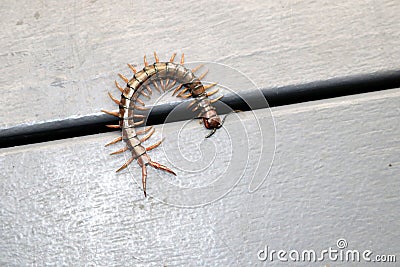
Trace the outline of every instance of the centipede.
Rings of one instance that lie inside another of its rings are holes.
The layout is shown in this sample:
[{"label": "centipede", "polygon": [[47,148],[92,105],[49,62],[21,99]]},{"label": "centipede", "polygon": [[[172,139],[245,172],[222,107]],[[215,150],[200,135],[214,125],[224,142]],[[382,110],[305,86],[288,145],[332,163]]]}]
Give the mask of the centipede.
[{"label": "centipede", "polygon": [[158,93],[171,92],[173,96],[179,97],[185,99],[192,98],[188,106],[193,112],[200,111],[196,119],[200,119],[206,129],[211,131],[205,138],[211,137],[218,129],[222,127],[224,120],[221,120],[213,104],[221,99],[223,95],[213,99],[208,98],[217,93],[219,89],[207,91],[218,84],[213,82],[205,86],[201,81],[209,71],[204,72],[198,78],[194,73],[200,69],[202,64],[192,69],[185,67],[185,58],[183,52],[179,63],[174,62],[176,55],[174,52],[169,61],[164,62],[160,62],[158,55],[154,52],[155,63],[149,64],[145,54],[143,70],[137,71],[132,64],[127,64],[134,76],[130,79],[119,73],[118,75],[127,85],[123,88],[115,79],[115,86],[121,93],[120,101],[109,92],[108,94],[112,101],[118,105],[119,109],[115,111],[100,110],[105,113],[119,118],[119,123],[115,125],[106,125],[107,127],[115,129],[120,129],[122,132],[121,136],[104,145],[109,146],[124,141],[126,146],[116,151],[111,153],[111,155],[119,154],[129,150],[131,156],[116,172],[122,171],[135,160],[141,168],[142,176],[142,184],[144,196],[147,197],[146,189],[147,175],[147,166],[164,171],[176,176],[175,172],[169,168],[151,159],[148,152],[160,146],[164,139],[160,140],[146,148],[142,143],[151,138],[155,131],[154,127],[145,125],[146,116],[138,113],[151,109],[146,106],[145,99],[150,99],[155,89]]}]

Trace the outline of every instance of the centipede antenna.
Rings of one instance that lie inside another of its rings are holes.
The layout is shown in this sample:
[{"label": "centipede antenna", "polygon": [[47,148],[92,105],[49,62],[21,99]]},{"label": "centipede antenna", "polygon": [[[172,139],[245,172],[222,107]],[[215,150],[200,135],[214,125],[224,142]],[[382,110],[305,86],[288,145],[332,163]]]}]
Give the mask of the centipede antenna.
[{"label": "centipede antenna", "polygon": [[106,144],[105,145],[106,148],[108,146],[116,143],[122,141],[122,136],[119,137]]},{"label": "centipede antenna", "polygon": [[223,125],[225,121],[228,116],[234,113],[241,112],[241,110],[234,110],[230,111],[230,112],[226,114],[221,123],[221,128],[222,126]]},{"label": "centipede antenna", "polygon": [[108,111],[106,110],[100,110],[103,112],[107,114],[112,115],[118,117],[119,117],[119,112]]},{"label": "centipede antenna", "polygon": [[199,76],[199,80],[201,80],[208,74],[209,70],[206,70],[204,73]]},{"label": "centipede antenna", "polygon": [[213,128],[211,131],[205,138],[209,138],[210,137],[216,132],[216,128]]},{"label": "centipede antenna", "polygon": [[147,140],[154,134],[155,130],[153,127],[152,130],[145,136],[141,139],[140,140],[141,144],[142,143]]},{"label": "centipede antenna", "polygon": [[130,69],[131,69],[134,74],[136,74],[137,70],[130,64],[129,63],[127,64]]},{"label": "centipede antenna", "polygon": [[197,66],[190,71],[195,72],[198,70],[205,65],[203,64],[201,64]]},{"label": "centipede antenna", "polygon": [[173,53],[172,57],[171,55],[170,61],[171,63],[174,62],[174,59],[177,54],[178,53]]},{"label": "centipede antenna", "polygon": [[123,75],[119,73],[118,72],[118,76],[127,83],[130,81]]},{"label": "centipede antenna", "polygon": [[129,159],[117,170],[115,171],[118,172],[126,168],[134,159],[134,157],[133,157]]},{"label": "centipede antenna", "polygon": [[[200,119],[199,120],[199,124],[201,124],[203,120],[204,117],[196,116],[198,117],[195,117],[191,119],[190,118],[190,122],[194,120]],[[199,116],[201,114],[200,112]]]},{"label": "centipede antenna", "polygon": [[209,92],[206,93],[207,97],[211,96],[218,92],[219,90],[220,89],[216,89],[216,90]]},{"label": "centipede antenna", "polygon": [[206,90],[215,86],[216,84],[217,86],[217,83],[214,83],[204,86],[204,90]]},{"label": "centipede antenna", "polygon": [[106,125],[106,127],[114,129],[119,129],[120,127],[120,125]]},{"label": "centipede antenna", "polygon": [[147,66],[148,66],[148,64],[147,59],[145,54],[144,57],[144,65]]},{"label": "centipede antenna", "polygon": [[180,64],[183,65],[184,63],[184,53],[182,53],[182,58],[181,56]]},{"label": "centipede antenna", "polygon": [[128,147],[123,147],[125,148],[122,148],[118,150],[111,153],[109,154],[112,155],[119,154],[124,152],[128,150]]},{"label": "centipede antenna", "polygon": [[124,90],[118,83],[115,79],[115,84],[117,88],[118,88],[120,92],[123,92]]},{"label": "centipede antenna", "polygon": [[154,50],[154,54],[155,62],[158,63],[159,62],[159,58]]},{"label": "centipede antenna", "polygon": [[211,103],[214,103],[218,101],[222,98],[223,98],[223,95],[220,96],[216,98],[211,100]]},{"label": "centipede antenna", "polygon": [[120,101],[113,96],[109,91],[108,93],[109,97],[118,105],[120,105]]}]

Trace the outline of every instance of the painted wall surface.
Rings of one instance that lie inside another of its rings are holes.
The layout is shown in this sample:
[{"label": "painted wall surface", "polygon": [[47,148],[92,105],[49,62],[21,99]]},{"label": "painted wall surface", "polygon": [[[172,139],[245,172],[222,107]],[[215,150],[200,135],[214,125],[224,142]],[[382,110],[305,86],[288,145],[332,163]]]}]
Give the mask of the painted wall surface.
[{"label": "painted wall surface", "polygon": [[[104,144],[119,135],[115,132],[15,147],[0,150],[0,266],[326,266],[365,266],[365,262],[326,261],[314,262],[281,262],[276,258],[259,261],[265,254],[260,250],[313,250],[317,252],[347,244],[342,250],[372,251],[371,259],[378,255],[395,255],[400,262],[400,157],[400,88],[383,91],[238,113],[226,120],[225,128],[205,141],[206,130],[195,122],[178,122],[155,126],[156,133],[147,144],[166,138],[162,146],[150,152],[151,158],[177,171],[177,177],[149,168],[147,199],[141,189],[141,173],[135,162],[124,172],[116,174],[115,170],[124,163],[128,155],[110,156],[120,145],[105,148]],[[203,61],[224,64],[242,72],[259,87],[265,88],[310,82],[345,76],[400,69],[400,3],[396,1],[222,1],[74,1],[5,1],[0,1],[0,42],[1,60],[0,129],[99,113],[100,109],[115,109],[106,92],[116,90],[112,85],[119,72],[129,74],[126,62],[142,66],[143,55],[157,51],[161,59],[168,59],[173,52],[184,53],[188,62]],[[211,68],[209,80],[232,84],[241,90],[249,90],[245,83],[223,76]],[[388,263],[381,266],[395,266],[399,263]]]},{"label": "painted wall surface", "polygon": [[[271,171],[259,189],[252,193],[248,192],[252,172],[257,166],[255,161],[248,162],[245,175],[233,186],[226,187],[226,183],[212,183],[226,166],[240,166],[244,163],[231,158],[220,146],[236,155],[246,154],[242,146],[231,147],[232,138],[226,138],[222,131],[202,144],[203,157],[199,157],[197,147],[206,130],[193,122],[194,139],[168,138],[182,123],[173,123],[157,128],[158,138],[161,132],[167,136],[164,146],[151,152],[151,157],[173,168],[178,173],[176,177],[151,169],[148,178],[148,193],[152,196],[144,199],[140,183],[140,170],[135,162],[129,171],[115,174],[114,170],[124,162],[124,156],[108,156],[113,148],[104,148],[103,144],[115,137],[117,132],[69,139],[2,150],[0,156],[2,171],[0,182],[1,205],[0,258],[1,265],[19,266],[24,265],[89,265],[108,266],[112,265],[135,266],[264,266],[282,266],[282,262],[258,261],[257,252],[266,247],[277,250],[337,249],[336,241],[344,237],[349,249],[370,250],[375,254],[399,254],[400,216],[398,207],[400,202],[399,157],[399,113],[400,89],[386,91],[280,107],[272,110],[276,126],[276,153]],[[172,146],[178,147],[178,140],[183,143],[182,154],[196,157],[183,169],[178,168],[180,163],[167,157],[179,152],[168,150]],[[240,122],[252,124],[253,118],[251,112],[244,112],[226,126],[231,134],[240,128]],[[204,203],[212,197],[224,195],[228,188],[232,190],[220,199],[200,207],[182,208],[173,205]],[[210,160],[209,153],[217,149],[216,157],[211,157],[212,166],[203,171],[196,168],[198,162]],[[350,266],[347,262],[318,261],[312,266]],[[207,191],[195,190],[188,196],[182,187],[208,187]],[[258,118],[263,121],[263,111],[257,111]],[[311,266],[306,261],[296,266]],[[364,261],[353,266],[365,265]],[[228,184],[232,180],[224,178]]]},{"label": "painted wall surface", "polygon": [[168,59],[173,52],[185,53],[187,61],[204,61],[225,64],[237,69],[246,74],[260,87],[265,88],[323,80],[334,77],[396,69],[400,69],[400,3],[396,1],[236,1],[134,1],[130,0],[116,1],[16,1],[4,0],[0,3],[2,30],[0,34],[1,67],[0,128],[6,128],[23,123],[32,123],[97,113],[102,108],[113,108],[106,91],[114,90],[113,80],[118,78],[117,73],[129,74],[126,62],[143,66],[143,54],[150,56],[157,50],[161,59]]}]

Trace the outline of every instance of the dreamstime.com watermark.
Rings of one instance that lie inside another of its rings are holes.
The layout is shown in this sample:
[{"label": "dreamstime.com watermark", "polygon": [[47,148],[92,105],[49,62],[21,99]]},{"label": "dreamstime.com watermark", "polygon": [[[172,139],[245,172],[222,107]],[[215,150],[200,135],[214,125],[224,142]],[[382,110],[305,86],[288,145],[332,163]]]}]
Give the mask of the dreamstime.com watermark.
[{"label": "dreamstime.com watermark", "polygon": [[271,249],[266,245],[264,249],[259,250],[257,253],[258,260],[263,261],[267,261],[274,262],[272,261],[291,262],[322,262],[326,261],[339,262],[369,262],[392,263],[396,262],[396,255],[375,254],[370,250],[365,250],[361,251],[356,249],[347,249],[348,245],[347,241],[344,239],[338,239],[335,248],[329,247],[325,249],[318,251],[311,249],[301,250],[303,251],[295,250],[275,250]]}]

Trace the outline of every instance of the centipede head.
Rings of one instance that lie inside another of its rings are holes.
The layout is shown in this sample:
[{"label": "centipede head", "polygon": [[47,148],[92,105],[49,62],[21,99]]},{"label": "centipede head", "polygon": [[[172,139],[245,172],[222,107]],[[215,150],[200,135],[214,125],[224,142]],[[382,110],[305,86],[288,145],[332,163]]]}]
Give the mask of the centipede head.
[{"label": "centipede head", "polygon": [[208,129],[218,129],[222,127],[221,118],[220,120],[219,116],[215,116],[217,117],[206,118],[206,117],[201,118],[203,119],[204,126]]},{"label": "centipede head", "polygon": [[233,110],[226,115],[225,116],[222,121],[218,115],[214,109],[211,117],[202,117],[204,125],[207,129],[211,129],[212,131],[205,137],[207,138],[211,137],[216,131],[218,129],[222,127],[226,119],[230,114],[238,112],[241,112],[241,110]]},{"label": "centipede head", "polygon": [[209,118],[205,117],[201,118],[203,119],[204,126],[208,129],[209,129],[213,130],[205,137],[207,138],[211,137],[216,131],[218,129],[222,127],[222,123],[220,117],[217,115]]}]

